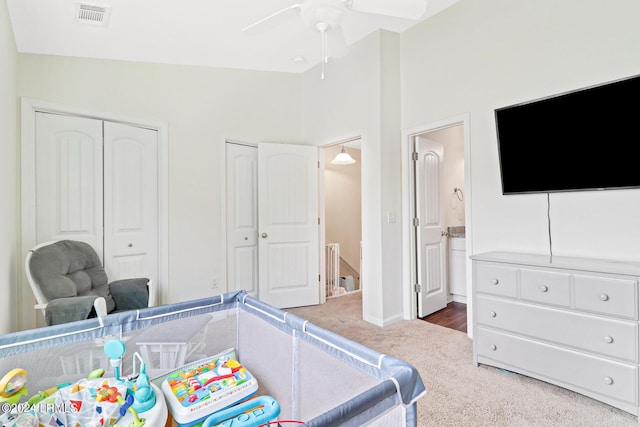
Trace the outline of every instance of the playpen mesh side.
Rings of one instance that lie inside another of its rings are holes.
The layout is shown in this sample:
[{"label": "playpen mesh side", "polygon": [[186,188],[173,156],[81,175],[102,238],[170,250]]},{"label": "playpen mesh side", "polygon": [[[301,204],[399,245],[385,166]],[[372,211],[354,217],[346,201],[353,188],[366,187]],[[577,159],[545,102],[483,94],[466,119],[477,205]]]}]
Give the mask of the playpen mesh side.
[{"label": "playpen mesh side", "polygon": [[107,376],[115,375],[103,350],[104,343],[112,338],[122,339],[127,347],[122,366],[123,377],[134,372],[133,354],[137,352],[144,358],[149,375],[159,384],[168,373],[191,361],[212,356],[230,348],[236,349],[238,360],[258,379],[260,395],[269,394],[279,401],[282,410],[280,418],[304,421],[315,427],[332,425],[415,426],[415,401],[425,392],[421,380],[410,365],[386,358],[378,353],[306,323],[301,319],[255,300],[240,292],[199,300],[110,315],[102,318],[0,336],[0,373],[19,367],[27,370],[29,395],[56,385],[85,378],[93,369],[104,368]]},{"label": "playpen mesh side", "polygon": [[126,351],[122,360],[121,377],[131,374],[140,370],[140,361],[132,359],[135,352],[143,356],[150,377],[166,373],[184,364],[203,356],[216,354],[225,349],[237,347],[237,302],[228,296],[226,303],[220,296],[200,301],[196,304],[179,304],[110,315],[100,319],[93,319],[14,333],[0,336],[0,376],[16,367],[27,370],[27,388],[30,396],[38,392],[63,383],[74,382],[87,377],[92,371],[101,368],[105,370],[104,377],[114,377],[114,369],[104,351],[104,344],[111,339],[120,339],[125,343]]},{"label": "playpen mesh side", "polygon": [[311,419],[376,385],[378,381],[350,366],[340,362],[333,357],[304,342],[298,340],[288,333],[272,326],[263,320],[243,311],[239,311],[239,330],[238,353],[243,363],[259,380],[260,387],[259,392],[273,396],[281,406],[281,418],[303,421]]},{"label": "playpen mesh side", "polygon": [[[244,357],[259,354],[257,347],[266,343],[260,340],[275,329],[266,329],[260,334],[259,327],[242,313],[247,311],[282,331],[277,347],[283,346],[280,352],[270,348],[267,353],[272,361],[278,360],[275,355],[291,351],[290,394],[274,396],[291,409],[292,419],[304,420],[310,426],[363,426],[416,425],[416,401],[425,394],[423,383],[415,368],[403,361],[383,355],[352,341],[311,324],[296,316],[273,309],[264,303],[245,297],[239,308],[239,344]],[[269,378],[269,372],[279,374],[290,368],[286,365],[265,370],[263,379]],[[249,326],[256,339],[243,340],[247,333],[244,326]],[[252,350],[247,352],[246,344],[257,346]],[[277,392],[281,393],[286,390],[278,388]]]}]

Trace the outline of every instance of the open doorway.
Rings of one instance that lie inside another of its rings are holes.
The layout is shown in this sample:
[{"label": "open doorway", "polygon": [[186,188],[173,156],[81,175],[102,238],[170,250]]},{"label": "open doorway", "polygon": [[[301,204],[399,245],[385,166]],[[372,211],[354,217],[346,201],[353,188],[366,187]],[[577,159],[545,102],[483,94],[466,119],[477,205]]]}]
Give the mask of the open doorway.
[{"label": "open doorway", "polygon": [[[322,147],[323,165],[324,228],[325,248],[325,290],[327,299],[360,291],[362,286],[360,278],[361,264],[362,218],[361,211],[361,138],[357,137],[327,145]],[[348,163],[336,162],[337,155],[344,156],[346,152],[354,161]]]},{"label": "open doorway", "polygon": [[[328,298],[360,291],[362,287],[361,274],[361,161],[360,136],[351,138],[344,138],[320,147],[313,147],[316,152],[312,166],[313,172],[319,179],[318,186],[312,193],[316,195],[308,198],[321,202],[314,211],[313,224],[320,224],[319,232],[320,240],[316,246],[320,271],[314,277],[320,276],[320,281],[315,280],[315,292],[321,304]],[[267,181],[259,180],[260,147],[268,144],[246,143],[228,140],[226,144],[226,263],[227,267],[226,282],[228,291],[243,289],[262,300],[264,296],[260,288],[262,273],[258,265],[267,258],[259,256],[260,243],[270,239],[273,233],[265,227],[261,228],[259,202],[261,185]],[[355,159],[353,164],[338,165],[331,162],[343,149]],[[284,149],[288,144],[269,144]],[[286,258],[285,263],[290,266],[290,259]],[[332,249],[332,255],[327,255],[328,249]],[[272,211],[262,209],[263,213]],[[325,272],[330,269],[331,275]]]},{"label": "open doorway", "polygon": [[410,177],[407,184],[409,202],[406,208],[411,212],[410,253],[410,277],[413,293],[409,306],[413,311],[411,318],[419,317],[424,318],[435,312],[439,312],[456,307],[458,313],[462,304],[467,317],[462,321],[468,324],[471,308],[467,306],[467,297],[470,293],[470,274],[468,256],[471,247],[469,226],[470,208],[469,198],[470,188],[469,165],[468,117],[463,116],[405,132],[410,161],[408,170]]}]

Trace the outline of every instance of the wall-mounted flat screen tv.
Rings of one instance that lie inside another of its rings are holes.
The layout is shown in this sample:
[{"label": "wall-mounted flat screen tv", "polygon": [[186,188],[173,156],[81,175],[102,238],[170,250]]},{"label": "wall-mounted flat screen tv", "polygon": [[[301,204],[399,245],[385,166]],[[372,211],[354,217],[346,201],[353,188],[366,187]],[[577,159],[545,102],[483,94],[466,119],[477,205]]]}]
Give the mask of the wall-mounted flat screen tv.
[{"label": "wall-mounted flat screen tv", "polygon": [[640,187],[640,75],[629,78],[495,110],[499,158],[503,194],[536,193],[633,188]]}]

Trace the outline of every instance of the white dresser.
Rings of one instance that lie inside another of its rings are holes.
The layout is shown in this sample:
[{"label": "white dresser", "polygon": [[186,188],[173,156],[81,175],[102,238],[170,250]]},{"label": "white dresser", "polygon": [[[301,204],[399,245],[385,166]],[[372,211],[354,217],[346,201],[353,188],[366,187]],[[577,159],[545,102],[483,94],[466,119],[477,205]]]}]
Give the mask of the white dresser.
[{"label": "white dresser", "polygon": [[592,259],[499,252],[491,252],[473,256],[474,352],[474,363],[491,365],[543,380],[575,391],[637,415],[639,406],[639,367],[638,282],[640,275],[640,263],[611,261]]}]

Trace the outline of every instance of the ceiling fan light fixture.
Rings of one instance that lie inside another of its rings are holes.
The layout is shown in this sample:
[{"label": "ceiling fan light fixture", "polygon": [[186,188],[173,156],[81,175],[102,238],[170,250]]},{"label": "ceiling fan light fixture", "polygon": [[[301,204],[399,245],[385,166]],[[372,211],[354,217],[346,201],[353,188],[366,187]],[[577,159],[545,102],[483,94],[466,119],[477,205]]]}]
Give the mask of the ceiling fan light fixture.
[{"label": "ceiling fan light fixture", "polygon": [[[248,35],[255,35],[274,27],[297,15],[306,26],[320,34],[321,44],[321,80],[325,79],[325,65],[330,58],[340,58],[346,55],[347,46],[342,27],[342,23],[344,16],[353,12],[416,20],[420,19],[425,13],[427,5],[427,0],[298,0],[298,2],[273,13],[243,28],[242,32]],[[292,59],[294,63],[299,64],[303,63]]]},{"label": "ceiling fan light fixture", "polygon": [[326,32],[329,27],[329,24],[325,22],[317,22],[315,26],[318,31],[322,33]]},{"label": "ceiling fan light fixture", "polygon": [[313,28],[317,24],[321,22],[325,23],[332,27],[340,26],[344,13],[347,12],[347,8],[342,0],[306,0],[301,4],[300,15],[304,23],[308,26]]},{"label": "ceiling fan light fixture", "polygon": [[331,162],[333,164],[340,165],[344,165],[353,164],[356,162],[345,150],[345,148],[343,144],[341,151]]},{"label": "ceiling fan light fixture", "polygon": [[315,26],[318,31],[320,32],[321,36],[321,80],[324,80],[325,76],[325,65],[328,61],[328,48],[327,35],[326,31],[330,28],[329,24],[322,22],[318,22]]}]

